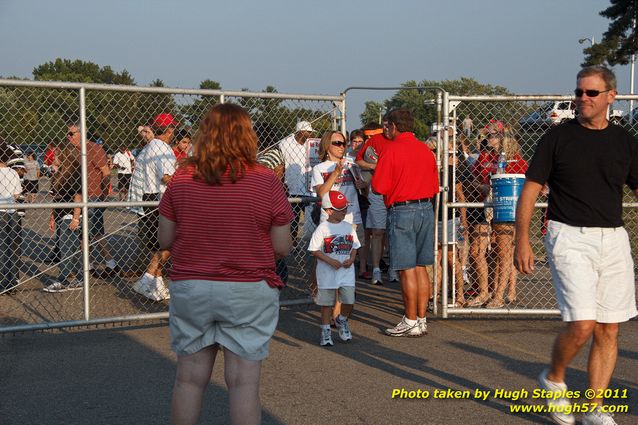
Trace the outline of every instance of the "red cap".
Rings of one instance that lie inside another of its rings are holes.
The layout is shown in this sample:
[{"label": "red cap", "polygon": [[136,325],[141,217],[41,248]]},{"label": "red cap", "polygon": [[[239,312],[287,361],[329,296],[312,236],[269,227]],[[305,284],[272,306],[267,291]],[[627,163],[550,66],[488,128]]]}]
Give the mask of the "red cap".
[{"label": "red cap", "polygon": [[339,191],[330,191],[322,196],[322,208],[326,209],[331,208],[337,210],[342,210],[346,209],[348,205],[348,201],[344,194]]},{"label": "red cap", "polygon": [[155,127],[167,127],[173,125],[177,125],[179,124],[170,113],[162,113],[158,115],[157,115],[153,121],[152,125]]}]

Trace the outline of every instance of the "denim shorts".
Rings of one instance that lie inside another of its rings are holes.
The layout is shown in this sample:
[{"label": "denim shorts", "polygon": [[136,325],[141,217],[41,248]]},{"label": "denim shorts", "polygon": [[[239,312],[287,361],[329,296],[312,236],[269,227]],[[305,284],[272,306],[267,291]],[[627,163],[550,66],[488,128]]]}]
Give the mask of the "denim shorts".
[{"label": "denim shorts", "polygon": [[433,209],[431,202],[425,202],[391,207],[388,211],[388,234],[390,250],[390,267],[395,270],[404,270],[413,268],[417,266],[433,265],[434,223]]},{"label": "denim shorts", "polygon": [[[456,244],[458,240],[460,223],[460,219],[459,217],[448,220],[447,225],[448,245]],[[442,245],[443,237],[443,222],[439,221],[437,226],[438,242],[439,245]]]},{"label": "denim shorts", "polygon": [[269,286],[265,281],[253,282],[239,282],[196,280],[171,281],[170,287],[171,301],[169,307],[169,326],[172,348],[178,356],[194,354],[206,347],[218,344],[244,359],[259,362],[268,356],[269,343],[277,325],[279,313],[279,291]]}]

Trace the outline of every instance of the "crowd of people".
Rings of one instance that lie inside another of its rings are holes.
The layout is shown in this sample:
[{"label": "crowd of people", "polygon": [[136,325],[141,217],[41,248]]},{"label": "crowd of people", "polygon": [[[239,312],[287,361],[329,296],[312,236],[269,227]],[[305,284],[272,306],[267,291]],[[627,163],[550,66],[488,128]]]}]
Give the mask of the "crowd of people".
[{"label": "crowd of people", "polygon": [[[5,172],[0,180],[1,203],[44,202],[80,202],[82,190],[81,163],[81,128],[79,123],[71,122],[66,125],[65,139],[48,144],[41,163],[35,151],[30,150],[23,153],[20,148],[0,140],[2,155],[0,166]],[[103,202],[115,195],[120,201],[137,200],[131,193],[131,181],[136,172],[143,189],[151,186],[156,157],[147,160],[147,155],[140,155],[144,150],[136,149],[137,157],[125,146],[120,147],[117,153],[111,157],[101,145],[88,139],[86,145],[87,171],[87,193],[89,202]],[[43,286],[44,292],[63,292],[83,289],[80,249],[81,208],[52,209],[48,227],[54,238],[53,251],[45,258],[59,263],[59,274]],[[8,258],[3,262],[2,283],[0,294],[13,292],[18,287],[22,238],[22,219],[26,213],[24,209],[0,209],[3,220],[0,230],[0,238],[3,244],[2,255]],[[104,208],[88,208],[89,245],[94,252],[89,268],[92,276],[104,279],[132,273],[124,273],[116,263],[105,235]],[[187,156],[191,148],[190,128],[183,128],[178,133],[174,144],[163,150],[164,156],[163,164],[174,168],[178,158]],[[165,127],[175,128],[177,123],[169,114],[160,114],[149,124],[138,128],[141,144],[145,146],[155,139],[155,132],[161,134]],[[153,260],[149,268],[156,278],[153,291],[145,284],[140,292],[151,299],[157,301],[169,298],[168,292],[161,279],[161,260],[166,261],[167,254]],[[157,245],[157,211],[152,209],[140,219],[139,231],[144,248]],[[45,174],[50,177],[49,191],[40,193],[40,178]],[[116,188],[111,184],[112,170],[117,170]],[[158,196],[140,199],[159,201]],[[97,264],[96,259],[104,260],[104,265]],[[150,163],[152,170],[144,169]]]},{"label": "crowd of people", "polygon": [[[305,144],[308,139],[317,135],[309,121],[299,121],[292,134],[258,156],[258,162],[275,171],[283,183],[294,212],[292,231],[295,240],[309,240],[314,226],[299,229],[300,217],[314,217],[319,224],[329,216],[321,207],[308,199],[319,197],[332,190],[341,191],[348,200],[348,212],[344,220],[353,224],[361,245],[357,255],[357,278],[375,285],[400,281],[398,270],[389,266],[388,206],[383,195],[374,190],[371,184],[379,156],[392,140],[387,137],[381,124],[371,123],[346,135],[336,130],[323,134],[319,143],[318,164],[309,168]],[[179,128],[178,122],[168,113],[157,115],[150,123],[137,127],[140,143],[131,150],[123,144],[113,156],[107,155],[103,146],[87,139],[88,193],[90,202],[105,201],[110,194],[121,201],[159,201],[179,161],[187,157],[192,151],[191,128]],[[505,303],[516,301],[516,272],[512,266],[513,223],[490,226],[488,209],[454,209],[454,217],[448,224],[448,240],[453,243],[465,238],[471,261],[466,261],[467,255],[451,255],[449,264],[455,261],[456,280],[455,307],[473,306],[502,307]],[[500,150],[506,152],[508,159],[507,172],[524,173],[527,163],[521,158],[511,126],[494,120],[477,131],[476,153],[470,150],[467,136],[471,131],[458,135],[459,153],[455,152],[453,142],[454,129],[450,135],[450,166],[457,169],[458,180],[447,182],[456,194],[456,201],[483,201],[489,198],[489,176],[494,173]],[[104,234],[104,208],[89,208],[89,232],[91,248],[99,251],[99,255],[92,255],[105,260],[102,266],[91,261],[91,274],[102,279],[121,274],[129,275],[142,274],[132,289],[152,300],[161,301],[170,297],[162,270],[170,254],[158,248],[156,234],[158,226],[158,213],[155,208],[133,208],[139,215],[140,251],[136,270],[123,273],[115,262]],[[64,177],[66,172],[62,167],[75,168],[75,164],[62,164],[63,153],[70,143],[79,152],[81,135],[79,123],[69,123],[65,141],[50,144],[44,156],[44,166],[52,176],[50,193],[56,202],[75,198],[61,190],[55,176]],[[12,168],[18,173],[21,183],[20,198],[27,202],[35,202],[39,191],[39,180],[43,173],[35,153],[29,150]],[[45,289],[51,292],[81,289],[74,274],[62,274]],[[62,252],[70,252],[58,219],[50,226],[56,237],[55,254],[58,259]],[[488,252],[492,246],[496,255],[494,284],[489,285]],[[286,281],[288,266],[285,259],[278,259],[278,274]],[[338,300],[330,323],[338,317],[340,309]],[[117,173],[116,187],[111,186],[111,170]],[[317,286],[312,266],[311,287]],[[474,291],[478,294],[475,298],[465,301]],[[473,288],[468,286],[468,280],[477,282]],[[439,262],[438,277],[439,291],[441,270]],[[428,275],[432,278],[432,269],[428,267]],[[442,237],[439,221],[439,243]],[[439,259],[443,253],[439,245]]]}]

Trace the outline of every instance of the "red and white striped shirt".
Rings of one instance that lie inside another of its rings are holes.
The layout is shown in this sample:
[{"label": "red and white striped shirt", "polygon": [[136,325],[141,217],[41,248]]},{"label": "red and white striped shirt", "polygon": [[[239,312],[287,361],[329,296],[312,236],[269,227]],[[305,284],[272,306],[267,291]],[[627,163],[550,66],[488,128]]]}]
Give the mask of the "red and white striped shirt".
[{"label": "red and white striped shirt", "polygon": [[285,286],[275,272],[275,255],[270,236],[270,227],[284,225],[292,221],[294,216],[282,184],[272,171],[261,165],[256,165],[248,169],[244,177],[233,184],[227,174],[222,179],[222,185],[209,185],[205,182],[193,179],[193,167],[178,168],[167,188],[159,205],[160,214],[176,223],[176,236],[170,251],[172,267],[169,271],[170,280],[214,280],[244,282],[267,281],[270,286],[280,288]]}]

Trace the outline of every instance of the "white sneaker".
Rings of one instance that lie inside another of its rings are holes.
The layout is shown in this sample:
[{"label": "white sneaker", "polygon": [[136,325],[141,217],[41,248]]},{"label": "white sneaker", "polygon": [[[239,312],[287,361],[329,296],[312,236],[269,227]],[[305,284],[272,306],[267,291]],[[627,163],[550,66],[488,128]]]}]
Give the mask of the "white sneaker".
[{"label": "white sneaker", "polygon": [[383,283],[381,275],[381,270],[378,268],[374,268],[373,271],[372,284],[375,285],[383,285]]},{"label": "white sneaker", "polygon": [[148,298],[150,297],[150,292],[154,286],[154,282],[152,278],[149,278],[145,273],[139,280],[135,282],[132,288],[135,292]]},{"label": "white sneaker", "polygon": [[[408,324],[404,315],[402,319],[395,327],[386,329],[385,332],[387,335],[395,337],[407,336],[420,336],[419,325],[418,327],[418,322],[412,325]],[[412,334],[410,335],[409,334],[412,330]]]},{"label": "white sneaker", "polygon": [[389,282],[399,282],[399,276],[396,270],[392,269],[389,269],[388,274],[388,278]]},{"label": "white sneaker", "polygon": [[149,298],[155,301],[160,301],[170,299],[170,294],[168,289],[165,285],[162,276],[157,276],[152,283],[151,289],[148,298]]},{"label": "white sneaker", "polygon": [[323,328],[322,329],[320,342],[320,346],[334,346],[331,336],[331,331],[328,327],[327,329]]},{"label": "white sneaker", "polygon": [[52,293],[63,292],[67,291],[66,285],[63,283],[58,281],[54,281],[54,282],[42,289],[45,292]]},{"label": "white sneaker", "polygon": [[67,290],[81,290],[84,288],[84,284],[83,280],[79,279],[75,279],[71,281],[66,285]]},{"label": "white sneaker", "polygon": [[[567,414],[562,412],[567,411],[571,411],[570,407],[571,403],[569,399],[564,397],[554,400],[551,398],[546,398],[546,404],[552,410],[549,414],[551,419],[557,424],[562,425],[575,425],[575,418],[573,414]],[[557,383],[547,379],[548,369],[546,369],[540,374],[538,379],[541,388],[547,391],[563,393],[567,391],[567,387],[565,383]]]},{"label": "white sneaker", "polygon": [[342,320],[344,321],[339,320],[339,317],[335,317],[335,324],[338,330],[339,336],[342,341],[346,342],[352,340],[352,335],[349,326],[348,319]]},{"label": "white sneaker", "polygon": [[417,336],[427,335],[428,334],[427,327],[427,322],[426,318],[420,319],[417,318],[419,331],[420,331],[420,335]]},{"label": "white sneaker", "polygon": [[588,413],[583,416],[582,425],[617,425],[617,422],[613,419],[613,415],[608,413],[603,412],[598,409],[596,411]]}]

